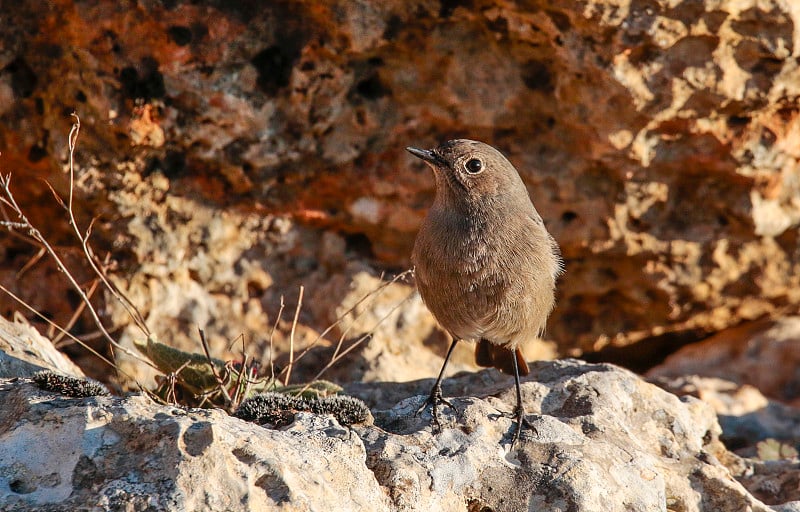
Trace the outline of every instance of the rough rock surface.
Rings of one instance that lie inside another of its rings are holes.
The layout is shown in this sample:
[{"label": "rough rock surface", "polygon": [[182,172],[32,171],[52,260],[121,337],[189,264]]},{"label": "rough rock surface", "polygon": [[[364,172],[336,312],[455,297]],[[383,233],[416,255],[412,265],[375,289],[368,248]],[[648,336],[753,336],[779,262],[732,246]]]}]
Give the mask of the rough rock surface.
[{"label": "rough rock surface", "polygon": [[694,375],[711,378],[723,379],[739,386],[748,386],[756,389],[771,399],[795,406],[800,406],[800,375],[797,370],[800,365],[800,317],[786,317],[775,320],[766,320],[750,323],[723,331],[700,342],[686,346],[671,355],[660,365],[651,369],[647,374],[648,378],[660,379]]},{"label": "rough rock surface", "polygon": [[[765,512],[771,509],[747,492],[722,463],[729,455],[717,438],[720,431],[711,408],[692,397],[680,399],[614,366],[565,361],[536,363],[522,390],[534,431],[526,431],[516,451],[508,451],[513,422],[503,412],[509,411],[515,397],[509,381],[491,370],[456,378],[469,394],[452,400],[456,410],[443,409],[443,432],[432,436],[428,414],[413,416],[423,397],[413,396],[387,410],[375,411],[377,426],[342,427],[329,417],[301,413],[283,430],[268,430],[215,411],[187,410],[154,404],[143,397],[69,399],[38,390],[26,379],[0,381],[0,443],[0,506],[5,510],[116,510],[127,508],[158,510],[195,509],[222,510],[440,510],[444,511],[517,510],[691,511],[742,510]],[[421,391],[431,384],[429,380],[416,382]]]},{"label": "rough rock surface", "polygon": [[16,316],[13,322],[0,316],[0,378],[29,377],[42,370],[53,370],[65,374],[77,377],[84,377],[82,370],[55,348],[52,342],[40,333],[21,316]]},{"label": "rough rock surface", "polygon": [[[549,228],[562,247],[568,265],[548,332],[564,350],[589,350],[653,339],[685,340],[800,303],[798,138],[800,134],[798,62],[800,10],[784,0],[701,1],[643,0],[417,1],[333,1],[322,5],[312,0],[229,5],[216,2],[77,3],[73,2],[25,3],[4,13],[0,47],[0,169],[14,173],[15,192],[31,218],[58,244],[68,245],[67,223],[40,178],[46,178],[63,194],[68,113],[76,109],[84,122],[78,153],[77,217],[84,228],[94,216],[97,251],[114,251],[117,278],[140,305],[161,340],[190,336],[174,329],[202,322],[215,348],[223,347],[241,332],[261,343],[276,312],[276,297],[292,294],[301,278],[326,263],[322,232],[342,234],[338,257],[373,258],[394,268],[405,266],[413,235],[432,197],[433,182],[427,170],[404,154],[406,144],[430,145],[454,135],[482,139],[503,149],[520,170]],[[26,272],[36,290],[15,277],[38,248],[4,237],[1,281],[64,323],[74,311],[75,299],[63,303],[65,284],[51,265],[41,262]],[[325,327],[317,317],[301,320],[318,331]],[[117,303],[108,300],[105,311],[117,319]]]},{"label": "rough rock surface", "polygon": [[31,385],[2,381],[2,409],[7,412],[0,425],[0,474],[0,504],[4,510],[145,510],[269,510],[287,502],[292,510],[387,510],[386,499],[364,463],[365,451],[358,437],[329,418],[310,417],[283,431],[273,431],[231,417],[221,411],[193,410],[159,406],[144,397],[68,399],[32,389]]},{"label": "rough rock surface", "polygon": [[729,380],[692,375],[684,377],[670,378],[660,377],[652,380],[659,386],[679,396],[693,396],[710,405],[716,413],[723,432],[721,438],[727,447],[734,449],[739,453],[754,456],[756,452],[756,443],[768,439],[774,439],[793,446],[800,445],[800,411],[796,408],[766,397],[757,389],[750,385],[741,385]]}]

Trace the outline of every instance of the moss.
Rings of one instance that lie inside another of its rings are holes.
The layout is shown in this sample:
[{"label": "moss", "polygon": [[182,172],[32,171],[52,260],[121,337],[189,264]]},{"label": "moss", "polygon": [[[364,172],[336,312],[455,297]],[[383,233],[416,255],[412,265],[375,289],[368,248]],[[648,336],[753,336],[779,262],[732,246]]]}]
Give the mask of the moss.
[{"label": "moss", "polygon": [[365,403],[356,397],[338,395],[340,396],[331,396],[309,401],[311,407],[311,411],[317,414],[332,414],[341,425],[349,425],[363,423],[369,418],[369,410]]},{"label": "moss", "polygon": [[256,395],[243,401],[233,416],[262,425],[279,426],[286,426],[293,421],[295,412],[306,411],[318,414],[332,414],[341,425],[348,425],[365,422],[369,417],[369,410],[364,402],[356,398],[348,396],[332,396],[308,399],[274,392],[269,392]]},{"label": "moss", "polygon": [[82,398],[96,396],[106,396],[110,395],[109,390],[102,384],[96,381],[87,379],[82,379],[64,375],[48,370],[44,370],[33,375],[33,380],[39,389],[54,392],[73,398]]},{"label": "moss", "polygon": [[300,410],[307,410],[308,406],[305,399],[275,392],[266,392],[251,397],[243,401],[235,412],[234,416],[260,425],[283,426],[287,425],[293,421],[294,413]]}]

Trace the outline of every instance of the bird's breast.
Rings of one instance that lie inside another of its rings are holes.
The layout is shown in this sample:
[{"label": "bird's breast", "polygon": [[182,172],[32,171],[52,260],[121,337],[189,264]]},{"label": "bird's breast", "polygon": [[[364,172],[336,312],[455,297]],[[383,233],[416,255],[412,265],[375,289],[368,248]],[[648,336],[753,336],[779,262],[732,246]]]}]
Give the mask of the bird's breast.
[{"label": "bird's breast", "polygon": [[416,269],[418,287],[423,300],[442,326],[455,336],[470,339],[485,337],[491,339],[529,338],[537,334],[552,306],[554,284],[545,260],[549,248],[542,245],[539,234],[532,230],[511,222],[490,227],[474,219],[443,218],[434,212],[423,224],[416,241],[413,256]]}]

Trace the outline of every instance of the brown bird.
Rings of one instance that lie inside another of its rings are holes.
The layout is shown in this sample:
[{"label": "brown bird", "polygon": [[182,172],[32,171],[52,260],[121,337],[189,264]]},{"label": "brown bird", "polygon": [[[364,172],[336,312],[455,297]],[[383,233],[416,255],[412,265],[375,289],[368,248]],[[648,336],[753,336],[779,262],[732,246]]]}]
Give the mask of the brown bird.
[{"label": "brown bird", "polygon": [[418,288],[425,303],[439,323],[453,338],[439,375],[423,408],[431,405],[434,428],[439,429],[438,406],[441,402],[453,407],[442,398],[441,383],[449,358],[459,340],[476,340],[475,357],[478,365],[496,368],[515,377],[517,404],[514,411],[517,424],[512,443],[519,439],[524,418],[519,376],[530,372],[519,347],[521,343],[541,335],[554,304],[555,280],[563,270],[558,245],[546,229],[516,169],[498,150],[484,143],[462,139],[449,141],[432,150],[407,147],[410,153],[426,162],[434,171],[436,186],[435,200],[419,230],[412,254]]}]

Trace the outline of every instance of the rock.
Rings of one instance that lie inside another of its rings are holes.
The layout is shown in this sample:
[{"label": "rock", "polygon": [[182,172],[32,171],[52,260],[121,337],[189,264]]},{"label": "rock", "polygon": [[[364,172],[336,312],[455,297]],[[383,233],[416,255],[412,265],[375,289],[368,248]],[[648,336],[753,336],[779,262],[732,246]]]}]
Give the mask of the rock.
[{"label": "rock", "polygon": [[[659,377],[652,379],[657,385],[679,396],[693,396],[710,405],[716,412],[721,429],[720,439],[728,449],[735,451],[741,458],[731,453],[721,459],[735,477],[755,496],[770,505],[777,505],[800,499],[797,483],[800,476],[797,460],[760,460],[760,445],[765,442],[784,443],[792,448],[800,444],[800,409],[767,398],[756,388],[748,384],[741,384],[718,378],[691,375],[677,378]],[[774,510],[794,510],[789,503]]]},{"label": "rock", "polygon": [[[548,331],[563,353],[578,353],[660,339],[695,338],[800,304],[800,268],[796,263],[800,217],[798,165],[798,10],[782,0],[668,2],[647,0],[614,0],[452,3],[423,1],[412,10],[402,1],[297,1],[263,5],[198,5],[190,2],[148,3],[127,9],[103,2],[75,9],[71,4],[26,3],[8,14],[0,40],[0,139],[3,173],[14,173],[14,191],[30,219],[57,241],[73,240],[62,212],[40,177],[66,196],[65,163],[70,110],[76,109],[84,123],[77,150],[77,217],[82,230],[97,217],[93,237],[99,253],[113,252],[117,279],[125,282],[159,339],[167,341],[171,332],[201,321],[218,351],[242,332],[264,351],[265,314],[276,314],[261,302],[267,288],[302,278],[321,265],[323,232],[339,233],[354,256],[396,269],[406,266],[414,234],[433,195],[433,181],[427,169],[403,152],[406,145],[431,146],[454,135],[482,139],[502,149],[520,170],[545,221],[561,246],[568,265]],[[16,282],[16,274],[38,250],[23,240],[7,239],[0,277],[34,306],[67,321],[73,311],[51,298],[65,296],[66,285],[51,265],[44,279],[50,295]],[[291,224],[277,245],[261,239],[277,220]],[[118,303],[106,296],[100,309],[119,319]],[[318,330],[317,318],[303,320]],[[39,265],[29,277],[45,273]],[[95,329],[84,320],[83,333]]]},{"label": "rock", "polygon": [[758,389],[746,384],[742,385],[722,379],[693,376],[670,379],[663,377],[653,379],[654,383],[679,396],[693,396],[710,405],[716,413],[722,430],[721,438],[727,447],[742,455],[752,457],[756,456],[756,443],[768,439],[773,439],[793,445],[800,445],[800,410],[764,396]]},{"label": "rock", "polygon": [[792,460],[777,460],[763,461],[751,459],[745,459],[741,465],[742,470],[738,472],[733,472],[734,476],[756,497],[769,505],[774,505],[773,510],[779,512],[800,510],[800,464],[796,458]]},{"label": "rock", "polygon": [[800,405],[800,374],[795,370],[800,364],[800,317],[786,317],[775,320],[765,320],[746,324],[722,331],[699,343],[687,345],[670,356],[660,365],[651,369],[646,375],[650,378],[678,378],[691,375],[721,379],[735,383],[740,386],[753,386],[769,398],[793,405]]},{"label": "rock", "polygon": [[67,399],[40,392],[27,383],[13,383],[5,379],[0,386],[1,409],[5,411],[0,429],[0,508],[10,511],[47,510],[74,510],[89,506],[93,510],[270,510],[288,506],[290,510],[389,510],[387,500],[365,463],[365,450],[360,438],[328,417],[303,414],[285,431],[270,430],[229,416],[220,410],[188,410],[157,405],[142,396],[119,398]]},{"label": "rock", "polygon": [[687,345],[648,372],[648,378],[675,394],[695,396],[710,404],[716,410],[722,430],[722,439],[728,447],[740,454],[752,457],[756,456],[756,443],[769,439],[775,439],[793,446],[800,444],[800,394],[800,381],[795,370],[800,362],[797,354],[800,341],[800,317],[787,317],[774,320],[766,320],[747,324],[723,331],[699,343]]},{"label": "rock", "polygon": [[56,349],[51,341],[43,336],[20,315],[15,315],[14,323],[0,316],[0,378],[23,377],[30,377],[42,370],[54,370],[61,373],[77,377],[85,377],[81,369]]},{"label": "rock", "polygon": [[[720,461],[729,455],[717,439],[720,430],[710,406],[690,397],[678,398],[614,366],[564,361],[535,363],[522,388],[532,430],[525,430],[517,450],[508,451],[513,425],[508,415],[515,397],[508,377],[486,388],[485,374],[498,375],[493,369],[454,378],[469,394],[450,398],[456,409],[443,408],[443,431],[431,434],[429,413],[414,415],[424,396],[411,396],[387,410],[374,411],[377,426],[363,425],[344,428],[328,417],[298,412],[289,427],[272,431],[232,417],[218,410],[188,410],[155,404],[143,397],[69,399],[39,391],[27,380],[0,380],[0,409],[10,412],[0,419],[0,506],[5,510],[66,510],[88,506],[103,509],[310,510],[559,510],[747,510],[765,512],[771,509],[747,492]],[[422,391],[431,385],[428,380],[415,383]],[[393,387],[392,383],[373,383],[375,387]]]},{"label": "rock", "polygon": [[[754,510],[768,510],[736,483],[716,458],[726,451],[716,440],[718,429],[712,410],[700,401],[682,401],[647,384],[631,374],[609,366],[563,361],[535,363],[523,391],[527,411],[534,414],[535,433],[526,431],[520,452],[508,453],[486,439],[508,444],[513,424],[500,411],[511,411],[514,399],[513,388],[504,387],[484,390],[497,396],[481,400],[466,398],[453,402],[462,409],[458,419],[450,413],[443,434],[432,438],[415,432],[424,421],[412,415],[422,398],[408,399],[386,413],[376,412],[376,421],[390,431],[406,435],[386,440],[376,435],[379,458],[368,458],[380,482],[387,487],[399,510],[412,510],[422,502],[422,509],[464,510],[463,505],[452,505],[463,495],[472,511],[484,507],[494,510],[552,510],[557,508],[581,510],[661,510],[665,505],[676,510],[738,510],[750,506]],[[409,493],[417,498],[407,501]]]},{"label": "rock", "polygon": [[[440,330],[413,286],[413,277],[393,282],[376,277],[370,269],[358,264],[350,264],[343,273],[337,273],[314,289],[309,306],[317,318],[325,319],[326,324],[334,326],[327,337],[335,342],[340,339],[347,340],[342,349],[359,340],[359,346],[326,374],[326,378],[331,378],[340,382],[374,382],[381,381],[404,382],[429,377],[438,373],[450,339]],[[471,352],[466,345],[454,356],[452,370],[476,369]],[[324,351],[323,359],[330,360],[334,353],[332,348]],[[305,363],[314,369],[320,365]]]}]

